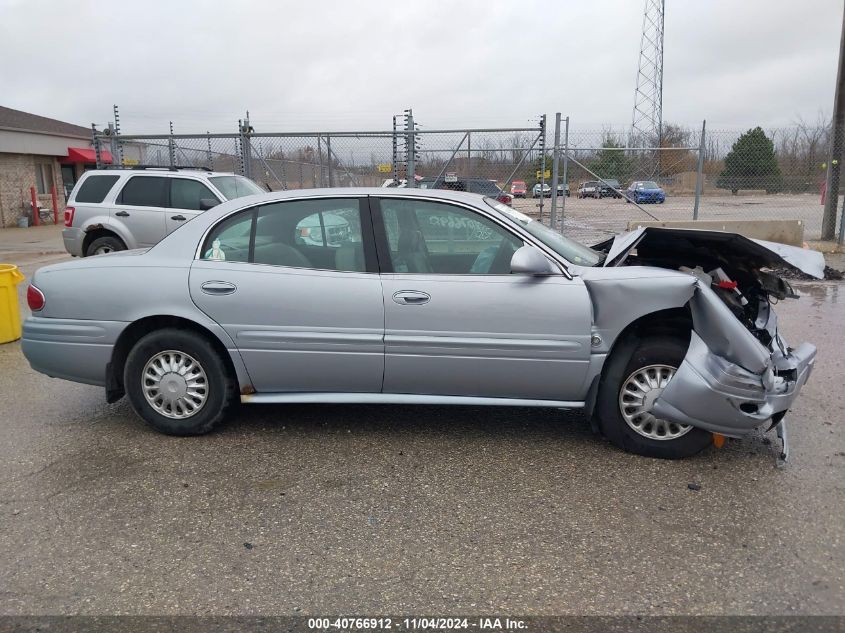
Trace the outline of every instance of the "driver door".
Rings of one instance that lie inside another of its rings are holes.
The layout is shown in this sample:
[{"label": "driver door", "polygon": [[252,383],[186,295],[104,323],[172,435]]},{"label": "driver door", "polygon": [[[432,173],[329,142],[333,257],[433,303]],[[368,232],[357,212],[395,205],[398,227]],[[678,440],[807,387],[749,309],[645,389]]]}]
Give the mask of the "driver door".
[{"label": "driver door", "polygon": [[584,283],[561,274],[544,278],[510,274],[511,255],[524,244],[517,235],[471,208],[432,200],[382,197],[374,207],[385,310],[385,345],[384,392],[555,400],[580,400],[589,361],[591,305]]}]

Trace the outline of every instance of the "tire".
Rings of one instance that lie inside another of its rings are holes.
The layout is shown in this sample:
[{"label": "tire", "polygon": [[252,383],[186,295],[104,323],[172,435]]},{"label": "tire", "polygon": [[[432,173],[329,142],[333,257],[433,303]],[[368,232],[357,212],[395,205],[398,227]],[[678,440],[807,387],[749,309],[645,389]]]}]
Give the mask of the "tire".
[{"label": "tire", "polygon": [[[142,337],[130,351],[124,370],[124,387],[134,410],[153,429],[168,435],[189,436],[208,433],[222,420],[237,391],[235,381],[221,356],[204,337],[192,331],[170,328],[152,332]],[[161,363],[176,362],[185,364],[178,372],[169,371],[159,377],[159,401],[156,406],[147,398],[155,399],[156,392],[144,387],[142,382],[153,385],[144,375],[155,376],[157,366],[161,372]],[[182,392],[183,397],[171,404],[162,396],[165,388],[172,385],[177,393]],[[180,376],[192,376],[193,388]],[[192,389],[193,395],[184,393],[186,388]]]},{"label": "tire", "polygon": [[[622,401],[629,401],[628,411],[630,416],[636,413],[638,407],[626,390],[623,398],[623,390],[639,372],[645,372],[657,381],[675,371],[653,367],[675,368],[679,367],[687,351],[688,344],[680,338],[665,335],[642,338],[632,337],[620,343],[609,360],[609,364],[600,381],[596,409],[600,429],[605,437],[618,447],[629,452],[644,456],[666,459],[679,459],[689,457],[700,452],[712,443],[712,434],[698,428],[668,423],[647,414],[635,417],[631,424],[640,425],[640,431],[635,430],[623,416]],[[656,439],[662,427],[664,434],[664,439]]]},{"label": "tire", "polygon": [[121,251],[126,250],[126,245],[118,238],[114,236],[105,236],[93,240],[87,247],[85,255],[90,256],[102,254],[110,252]]}]

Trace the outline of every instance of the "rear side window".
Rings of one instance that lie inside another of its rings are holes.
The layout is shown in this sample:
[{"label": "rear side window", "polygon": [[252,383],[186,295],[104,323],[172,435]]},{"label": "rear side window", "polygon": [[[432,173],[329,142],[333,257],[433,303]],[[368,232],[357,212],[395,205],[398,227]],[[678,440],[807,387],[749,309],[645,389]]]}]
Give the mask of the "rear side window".
[{"label": "rear side window", "polygon": [[201,210],[201,200],[206,199],[218,203],[221,201],[204,184],[196,180],[180,178],[172,178],[170,181],[170,207],[174,208],[190,210]]},{"label": "rear side window", "polygon": [[168,180],[168,178],[143,176],[136,176],[129,179],[119,195],[117,202],[124,205],[143,206],[163,206],[164,200],[164,195]]},{"label": "rear side window", "polygon": [[101,203],[119,177],[116,175],[92,175],[85,179],[75,197],[76,203]]}]

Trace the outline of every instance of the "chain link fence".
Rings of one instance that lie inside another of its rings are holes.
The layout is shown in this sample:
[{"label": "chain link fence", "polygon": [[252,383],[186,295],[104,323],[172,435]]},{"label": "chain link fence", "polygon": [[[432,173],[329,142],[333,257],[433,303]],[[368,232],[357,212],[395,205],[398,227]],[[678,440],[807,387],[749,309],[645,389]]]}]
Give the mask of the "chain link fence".
[{"label": "chain link fence", "polygon": [[[830,130],[824,125],[773,129],[715,130],[666,125],[659,141],[632,137],[628,128],[577,130],[566,119],[559,135],[550,134],[543,116],[534,127],[435,130],[419,129],[411,119],[399,130],[284,133],[259,132],[243,121],[235,133],[147,135],[94,133],[95,148],[108,150],[125,166],[197,167],[246,175],[269,190],[392,185],[475,191],[492,195],[499,189],[515,195],[512,206],[586,243],[597,243],[641,221],[732,220],[798,220],[803,224],[805,240],[821,239],[824,187]],[[661,191],[661,195],[638,195],[638,182],[648,191]],[[559,140],[549,145],[548,136]]]}]

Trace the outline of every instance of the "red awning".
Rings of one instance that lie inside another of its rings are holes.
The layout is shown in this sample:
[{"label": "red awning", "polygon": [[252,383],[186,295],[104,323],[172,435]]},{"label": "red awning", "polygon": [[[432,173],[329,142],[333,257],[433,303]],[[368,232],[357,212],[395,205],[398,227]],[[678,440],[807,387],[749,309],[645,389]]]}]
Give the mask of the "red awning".
[{"label": "red awning", "polygon": [[[80,148],[68,147],[68,156],[60,158],[59,162],[64,164],[79,163],[96,164],[96,154],[94,148]],[[101,150],[101,162],[105,164],[112,164],[113,160],[111,153],[106,150]]]}]

